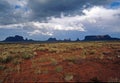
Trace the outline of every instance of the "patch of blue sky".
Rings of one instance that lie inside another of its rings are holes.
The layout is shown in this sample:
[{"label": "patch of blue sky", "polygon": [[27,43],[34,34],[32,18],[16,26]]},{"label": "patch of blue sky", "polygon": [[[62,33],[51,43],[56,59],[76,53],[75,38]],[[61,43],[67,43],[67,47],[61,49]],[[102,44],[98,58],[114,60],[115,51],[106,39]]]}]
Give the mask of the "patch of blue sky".
[{"label": "patch of blue sky", "polygon": [[16,9],[20,9],[22,7],[20,5],[16,5],[15,8]]},{"label": "patch of blue sky", "polygon": [[115,2],[114,2],[110,4],[110,7],[113,8],[120,8],[120,0]]}]

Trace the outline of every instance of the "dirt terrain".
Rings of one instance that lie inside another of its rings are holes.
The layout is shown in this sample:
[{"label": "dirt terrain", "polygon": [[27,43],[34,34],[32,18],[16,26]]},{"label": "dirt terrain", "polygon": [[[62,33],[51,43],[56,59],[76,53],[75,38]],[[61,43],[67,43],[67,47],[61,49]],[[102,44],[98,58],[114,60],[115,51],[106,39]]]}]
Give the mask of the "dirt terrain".
[{"label": "dirt terrain", "polygon": [[37,43],[39,44],[25,43],[8,44],[2,43],[0,45],[0,83],[4,83],[13,82],[11,83],[18,82],[120,82],[120,42],[75,42],[71,43]]}]

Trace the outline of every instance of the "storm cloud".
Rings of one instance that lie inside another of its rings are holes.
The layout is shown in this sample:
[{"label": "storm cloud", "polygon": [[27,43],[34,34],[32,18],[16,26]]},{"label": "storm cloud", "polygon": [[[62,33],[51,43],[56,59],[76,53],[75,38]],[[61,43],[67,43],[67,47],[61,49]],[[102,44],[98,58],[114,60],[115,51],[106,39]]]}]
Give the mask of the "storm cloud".
[{"label": "storm cloud", "polygon": [[36,20],[45,19],[47,17],[54,16],[59,17],[61,13],[61,12],[65,14],[66,15],[76,15],[74,14],[78,13],[80,14],[82,9],[98,5],[102,5],[105,6],[106,4],[110,4],[110,2],[114,1],[112,0],[29,0],[28,3],[29,3],[28,6],[32,9],[33,13],[32,12],[33,16],[32,16],[34,20],[38,19]]},{"label": "storm cloud", "polygon": [[36,21],[42,21],[46,19],[48,17],[54,16],[59,17],[63,12],[66,15],[72,15],[81,14],[81,10],[85,8],[88,8],[94,6],[100,5],[105,6],[111,3],[114,0],[97,0],[99,1],[95,0],[2,0],[0,3],[1,9],[0,11],[2,12],[1,15],[1,17],[4,17],[4,21],[3,18],[0,18],[0,20],[2,20],[1,24],[17,23],[31,21],[35,20]]}]

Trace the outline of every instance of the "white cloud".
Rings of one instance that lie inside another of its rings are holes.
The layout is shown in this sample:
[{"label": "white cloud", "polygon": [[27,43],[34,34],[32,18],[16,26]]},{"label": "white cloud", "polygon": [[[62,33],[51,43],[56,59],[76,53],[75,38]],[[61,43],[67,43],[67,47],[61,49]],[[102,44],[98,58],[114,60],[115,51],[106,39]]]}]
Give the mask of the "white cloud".
[{"label": "white cloud", "polygon": [[82,12],[86,15],[82,16],[80,17],[82,17],[82,21],[84,25],[87,24],[86,26],[88,26],[88,29],[91,25],[91,30],[97,29],[102,31],[103,33],[104,31],[108,32],[106,31],[111,32],[120,32],[120,27],[119,29],[120,23],[120,19],[119,21],[120,17],[120,8],[116,9],[107,9],[103,7],[93,7],[93,8],[88,10],[86,9]]},{"label": "white cloud", "polygon": [[58,22],[56,21],[60,19],[61,20],[60,18],[56,19],[58,18],[54,18],[57,20],[54,21],[53,19],[49,20],[47,23],[33,22],[30,23],[26,25],[28,25],[34,29],[36,31],[31,32],[27,32],[30,33],[32,35],[38,34],[47,35],[51,36],[54,35],[54,31],[84,31],[83,25],[82,24],[78,24],[78,25],[74,23],[68,22],[67,23],[67,19],[65,23],[64,21],[62,22],[63,21],[58,21]]},{"label": "white cloud", "polygon": [[[82,29],[83,26],[81,24],[77,25],[73,23],[74,24],[70,23],[66,23],[68,24],[63,23],[59,23],[55,22],[51,21],[53,22],[49,21],[48,23],[34,22],[30,22],[18,24],[3,25],[0,26],[0,28],[10,29],[14,28],[12,29],[19,29],[17,28],[21,29],[28,30],[28,32],[30,35],[34,35],[39,34],[52,36],[54,33],[54,31],[75,31],[73,30],[78,31],[84,31],[83,27]],[[78,26],[80,27],[75,27]]]},{"label": "white cloud", "polygon": [[10,4],[14,6],[17,5],[24,7],[25,6],[28,4],[28,0],[4,0],[6,1]]},{"label": "white cloud", "polygon": [[16,29],[24,27],[24,25],[22,24],[11,24],[7,25],[0,25],[0,28],[9,29]]},{"label": "white cloud", "polygon": [[91,9],[87,9],[83,10],[83,14],[84,13],[86,18],[92,18],[97,19],[102,18],[106,20],[113,19],[114,19],[115,16],[113,15],[120,14],[120,9],[108,9],[101,7],[94,7]]},{"label": "white cloud", "polygon": [[120,32],[120,19],[119,21],[120,17],[120,8],[116,9],[109,9],[102,7],[94,7],[90,9],[84,9],[83,12],[85,14],[81,15],[71,16],[67,16],[61,15],[61,17],[59,18],[54,17],[48,18],[50,19],[46,22],[38,22],[40,21],[35,22],[31,22],[16,24],[5,25],[1,25],[0,28],[18,28],[18,27],[22,29],[28,30],[27,33],[31,35],[41,34],[43,35],[47,35],[51,36],[54,35],[55,30],[56,31],[83,31],[81,32],[86,31],[94,31],[98,32],[96,31],[105,32]]},{"label": "white cloud", "polygon": [[45,33],[39,30],[34,30],[33,32],[28,32],[28,33],[31,37],[33,35],[40,34],[50,36],[54,35],[53,34],[49,32],[45,32]]}]

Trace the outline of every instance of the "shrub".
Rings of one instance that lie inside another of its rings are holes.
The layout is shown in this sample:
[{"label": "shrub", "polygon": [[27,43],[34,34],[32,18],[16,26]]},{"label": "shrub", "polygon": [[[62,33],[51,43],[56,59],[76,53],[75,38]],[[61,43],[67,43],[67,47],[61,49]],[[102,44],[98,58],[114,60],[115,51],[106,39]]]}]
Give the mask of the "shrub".
[{"label": "shrub", "polygon": [[33,56],[34,54],[36,57],[37,53],[38,52],[33,52]]},{"label": "shrub", "polygon": [[95,54],[96,54],[97,51],[96,50],[92,50],[88,53],[92,55]]},{"label": "shrub", "polygon": [[53,65],[57,65],[58,64],[57,60],[56,60],[53,58],[51,58],[51,64]]},{"label": "shrub", "polygon": [[0,56],[0,62],[2,63],[6,63],[11,61],[13,57],[9,55],[3,55],[5,56]]},{"label": "shrub", "polygon": [[50,47],[49,52],[54,53],[60,52],[59,51],[59,49],[55,48],[51,48]]},{"label": "shrub", "polygon": [[72,80],[74,76],[71,74],[65,74],[64,80],[67,81],[68,81]]},{"label": "shrub", "polygon": [[40,47],[36,49],[40,51],[45,51],[49,49],[46,47]]},{"label": "shrub", "polygon": [[77,57],[73,56],[68,56],[70,57],[66,57],[65,60],[71,62],[75,63],[78,59]]},{"label": "shrub", "polygon": [[25,59],[29,59],[33,57],[35,55],[28,53],[26,53],[22,55],[22,58]]},{"label": "shrub", "polygon": [[17,65],[21,63],[23,61],[20,59],[16,58],[13,60],[13,64]]},{"label": "shrub", "polygon": [[82,51],[82,55],[87,55],[88,53],[89,52],[85,49],[83,50]]},{"label": "shrub", "polygon": [[4,70],[6,67],[4,65],[0,65],[0,70]]},{"label": "shrub", "polygon": [[61,72],[63,69],[63,67],[61,66],[57,66],[55,69],[56,72]]},{"label": "shrub", "polygon": [[38,58],[38,60],[37,61],[42,63],[47,62],[51,61],[50,60],[50,58],[48,57],[44,57],[42,58]]},{"label": "shrub", "polygon": [[12,58],[14,57],[10,56],[10,53],[5,51],[6,52],[2,52],[0,58],[0,62],[2,63],[6,63],[12,60]]}]

